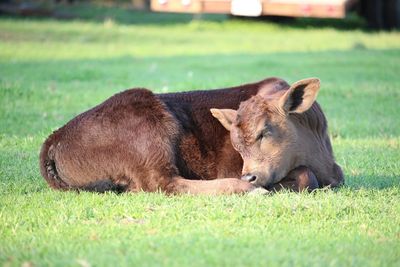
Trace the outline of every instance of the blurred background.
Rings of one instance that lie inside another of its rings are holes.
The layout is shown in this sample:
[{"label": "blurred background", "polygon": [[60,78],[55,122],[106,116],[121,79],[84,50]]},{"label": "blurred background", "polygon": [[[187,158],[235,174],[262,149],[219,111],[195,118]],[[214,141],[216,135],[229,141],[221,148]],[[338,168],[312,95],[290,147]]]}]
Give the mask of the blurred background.
[{"label": "blurred background", "polygon": [[[331,0],[197,1],[181,0],[129,1],[56,1],[0,0],[0,265],[11,266],[327,266],[399,266],[400,186],[400,79],[400,33],[398,29],[399,0],[375,0],[365,1]],[[346,185],[338,190],[325,190],[311,194],[284,193],[261,198],[239,197],[168,197],[161,194],[99,194],[52,191],[39,174],[38,156],[41,145],[47,136],[75,116],[100,103],[114,94],[128,88],[144,87],[160,93],[229,87],[260,80],[272,76],[281,77],[290,83],[309,77],[321,78],[321,88],[318,99],[327,117],[336,160],[342,167],[346,177]]]},{"label": "blurred background", "polygon": [[75,14],[69,10],[69,6],[89,3],[106,6],[118,6],[127,9],[131,9],[145,11],[168,12],[173,12],[197,14],[196,18],[200,18],[202,14],[206,13],[227,14],[235,16],[260,17],[267,17],[280,21],[289,20],[289,18],[303,17],[330,18],[343,19],[354,13],[363,18],[367,25],[373,29],[392,29],[400,27],[400,0],[0,0],[0,13],[24,16],[50,16],[58,18],[73,18]]}]

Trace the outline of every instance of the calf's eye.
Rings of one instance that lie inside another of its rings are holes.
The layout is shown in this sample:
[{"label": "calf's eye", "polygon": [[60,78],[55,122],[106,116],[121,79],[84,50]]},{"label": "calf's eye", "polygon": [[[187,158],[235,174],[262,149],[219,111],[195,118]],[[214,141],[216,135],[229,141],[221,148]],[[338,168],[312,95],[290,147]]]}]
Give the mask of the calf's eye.
[{"label": "calf's eye", "polygon": [[262,140],[260,139],[265,138],[271,136],[271,132],[270,129],[266,128],[262,130],[259,135],[258,135],[256,140]]}]

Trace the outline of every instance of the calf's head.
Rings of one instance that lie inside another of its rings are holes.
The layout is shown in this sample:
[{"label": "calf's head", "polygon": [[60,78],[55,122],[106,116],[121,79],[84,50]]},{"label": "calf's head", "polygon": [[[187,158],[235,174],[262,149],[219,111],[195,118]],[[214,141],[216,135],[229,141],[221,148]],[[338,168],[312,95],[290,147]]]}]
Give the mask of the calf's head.
[{"label": "calf's head", "polygon": [[242,173],[242,178],[258,186],[267,187],[280,181],[293,169],[299,166],[307,166],[314,172],[321,186],[329,185],[334,186],[340,185],[343,181],[343,175],[340,168],[334,161],[331,145],[327,131],[327,122],[319,106],[315,101],[320,87],[320,81],[314,78],[299,81],[290,86],[285,82],[281,80],[274,84],[268,84],[259,90],[258,94],[248,100],[241,103],[238,110],[224,109],[211,109],[212,113],[230,133],[232,145],[241,155],[244,163]]}]

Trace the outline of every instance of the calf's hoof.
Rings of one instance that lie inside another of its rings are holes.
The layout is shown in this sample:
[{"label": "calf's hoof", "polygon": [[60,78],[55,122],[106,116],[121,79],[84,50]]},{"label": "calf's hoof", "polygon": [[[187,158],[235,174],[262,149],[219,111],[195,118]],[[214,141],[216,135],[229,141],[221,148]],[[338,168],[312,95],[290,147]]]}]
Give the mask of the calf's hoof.
[{"label": "calf's hoof", "polygon": [[267,195],[271,193],[271,192],[264,188],[260,187],[257,187],[248,192],[249,195]]}]

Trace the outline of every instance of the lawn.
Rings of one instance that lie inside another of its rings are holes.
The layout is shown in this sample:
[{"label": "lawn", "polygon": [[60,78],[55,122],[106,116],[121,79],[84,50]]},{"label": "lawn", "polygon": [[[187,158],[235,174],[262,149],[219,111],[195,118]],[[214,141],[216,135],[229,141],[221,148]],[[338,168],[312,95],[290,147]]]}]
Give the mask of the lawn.
[{"label": "lawn", "polygon": [[[85,5],[62,10],[80,16],[78,20],[26,19],[0,17],[0,265],[11,266],[203,266],[400,266],[400,32],[368,32],[355,17],[344,22],[303,20],[280,24],[264,21],[234,20],[221,16],[206,16],[201,20],[192,20],[190,15],[146,14],[115,8],[102,8]],[[318,99],[327,115],[336,158],[346,174],[346,185],[338,190],[321,190],[312,194],[283,192],[270,196],[166,196],[160,193],[108,194],[61,192],[50,190],[38,170],[38,153],[43,140],[53,131],[78,114],[122,90],[133,87],[147,87],[159,93],[231,86],[262,79],[270,76],[279,76],[291,82],[308,77],[319,77],[323,83]]]}]

